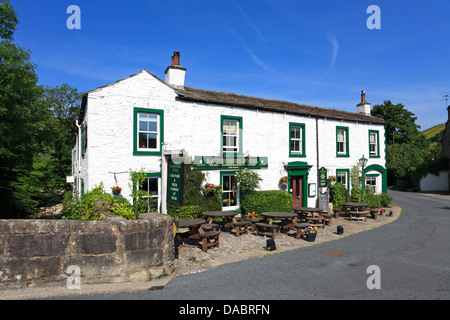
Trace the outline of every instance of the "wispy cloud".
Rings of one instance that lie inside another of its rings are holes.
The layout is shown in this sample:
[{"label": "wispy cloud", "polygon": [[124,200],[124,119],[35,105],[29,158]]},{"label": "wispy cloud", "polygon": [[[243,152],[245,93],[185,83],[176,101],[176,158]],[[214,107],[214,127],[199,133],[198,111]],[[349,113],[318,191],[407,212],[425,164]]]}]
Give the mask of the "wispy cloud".
[{"label": "wispy cloud", "polygon": [[245,20],[250,26],[257,34],[262,41],[266,44],[267,44],[265,39],[259,29],[252,21],[245,12],[242,8],[237,2],[238,1],[233,0],[234,5],[236,6],[241,14],[244,18]]},{"label": "wispy cloud", "polygon": [[339,44],[335,35],[331,34],[328,34],[327,37],[330,42],[331,43],[333,48],[331,62],[331,67],[334,68],[336,62],[337,56],[339,52]]}]

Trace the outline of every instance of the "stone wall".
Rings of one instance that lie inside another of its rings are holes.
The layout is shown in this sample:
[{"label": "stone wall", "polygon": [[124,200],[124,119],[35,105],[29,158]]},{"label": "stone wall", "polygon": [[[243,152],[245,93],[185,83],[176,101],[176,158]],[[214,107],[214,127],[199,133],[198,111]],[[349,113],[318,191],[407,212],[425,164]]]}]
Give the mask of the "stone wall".
[{"label": "stone wall", "polygon": [[109,221],[77,221],[55,220],[0,220],[0,286],[24,287],[39,284],[53,282],[64,284],[73,275],[73,266],[79,267],[81,284],[146,281],[170,275],[174,269],[174,247],[172,223],[173,217],[154,213],[140,215],[138,220],[128,221],[120,218]]}]

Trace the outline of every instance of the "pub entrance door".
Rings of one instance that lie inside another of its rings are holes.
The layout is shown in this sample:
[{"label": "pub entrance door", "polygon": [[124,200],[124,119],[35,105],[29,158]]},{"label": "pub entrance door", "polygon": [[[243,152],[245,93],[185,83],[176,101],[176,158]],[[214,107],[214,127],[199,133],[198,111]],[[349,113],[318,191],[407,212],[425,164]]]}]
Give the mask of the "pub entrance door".
[{"label": "pub entrance door", "polygon": [[293,206],[296,207],[302,207],[302,202],[303,204],[302,197],[302,191],[303,177],[299,176],[292,176],[291,179],[292,190],[293,202]]}]

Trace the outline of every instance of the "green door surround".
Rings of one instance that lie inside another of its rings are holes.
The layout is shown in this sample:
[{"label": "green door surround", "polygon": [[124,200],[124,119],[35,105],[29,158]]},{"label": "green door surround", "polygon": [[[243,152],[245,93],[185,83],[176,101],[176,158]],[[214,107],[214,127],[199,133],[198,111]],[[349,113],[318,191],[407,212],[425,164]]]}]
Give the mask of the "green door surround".
[{"label": "green door surround", "polygon": [[312,166],[307,164],[307,162],[297,161],[293,161],[295,162],[289,162],[285,167],[288,173],[288,187],[289,193],[292,188],[291,181],[293,176],[298,176],[302,177],[302,206],[307,207],[307,202],[308,196],[307,192],[308,188],[308,180],[309,170]]},{"label": "green door surround", "polygon": [[382,178],[382,192],[387,192],[387,170],[383,167],[380,165],[375,164],[371,165],[368,165],[370,166],[364,168],[363,173],[363,177],[366,176],[366,173],[373,170],[376,171],[377,171],[381,174]]}]

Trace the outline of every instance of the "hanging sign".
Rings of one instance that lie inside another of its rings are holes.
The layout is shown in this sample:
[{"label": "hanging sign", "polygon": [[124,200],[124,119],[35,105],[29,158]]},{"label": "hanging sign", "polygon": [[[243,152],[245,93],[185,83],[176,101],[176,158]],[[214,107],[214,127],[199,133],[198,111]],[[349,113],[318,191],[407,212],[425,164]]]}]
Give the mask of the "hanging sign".
[{"label": "hanging sign", "polygon": [[167,193],[167,201],[168,203],[181,206],[183,203],[184,173],[184,163],[179,164],[175,164],[172,160],[168,160]]},{"label": "hanging sign", "polygon": [[323,167],[319,169],[319,187],[327,187],[327,169],[326,169]]},{"label": "hanging sign", "polygon": [[196,169],[216,169],[251,168],[268,168],[268,157],[256,157],[234,156],[196,156],[194,159],[194,164]]}]

